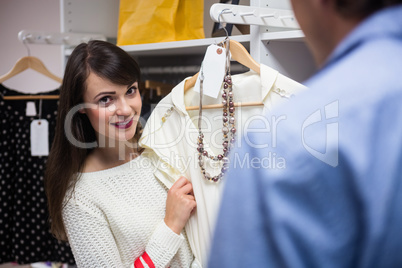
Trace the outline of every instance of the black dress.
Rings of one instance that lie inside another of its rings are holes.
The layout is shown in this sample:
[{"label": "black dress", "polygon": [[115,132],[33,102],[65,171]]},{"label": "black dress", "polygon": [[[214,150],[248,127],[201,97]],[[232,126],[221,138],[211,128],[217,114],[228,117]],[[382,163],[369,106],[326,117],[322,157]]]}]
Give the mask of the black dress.
[{"label": "black dress", "polygon": [[[0,95],[0,263],[15,262],[22,264],[50,261],[74,264],[74,259],[68,243],[59,242],[51,235],[48,220],[47,202],[43,184],[43,179],[47,157],[43,156],[31,156],[30,147],[30,125],[33,120],[40,118],[36,116],[26,116],[26,110],[27,100],[4,100]],[[54,137],[58,100],[42,100],[41,118],[49,121],[49,147]],[[0,84],[0,93],[4,96],[25,95],[9,89]],[[49,95],[59,95],[59,89],[41,94]],[[32,100],[35,104],[38,113],[40,100]]]}]

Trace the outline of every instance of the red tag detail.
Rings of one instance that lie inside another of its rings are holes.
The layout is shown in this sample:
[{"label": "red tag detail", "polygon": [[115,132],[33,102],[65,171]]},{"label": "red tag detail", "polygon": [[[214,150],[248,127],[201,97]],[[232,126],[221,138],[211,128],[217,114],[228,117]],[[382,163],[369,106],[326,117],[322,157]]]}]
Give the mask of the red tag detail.
[{"label": "red tag detail", "polygon": [[150,268],[155,268],[155,266],[148,254],[145,251],[142,256],[143,260],[146,262],[149,267]]},{"label": "red tag detail", "polygon": [[140,257],[136,259],[134,263],[134,268],[144,268],[144,267],[140,259]]}]

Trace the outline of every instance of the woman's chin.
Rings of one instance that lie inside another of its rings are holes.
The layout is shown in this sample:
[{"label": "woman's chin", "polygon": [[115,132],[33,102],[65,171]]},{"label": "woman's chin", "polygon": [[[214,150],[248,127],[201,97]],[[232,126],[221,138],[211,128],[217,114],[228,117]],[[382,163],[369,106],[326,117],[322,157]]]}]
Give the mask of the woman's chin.
[{"label": "woman's chin", "polygon": [[112,134],[114,135],[108,135],[108,138],[116,141],[117,142],[124,142],[131,141],[136,133],[136,126],[133,126],[128,129],[123,131],[119,131]]}]

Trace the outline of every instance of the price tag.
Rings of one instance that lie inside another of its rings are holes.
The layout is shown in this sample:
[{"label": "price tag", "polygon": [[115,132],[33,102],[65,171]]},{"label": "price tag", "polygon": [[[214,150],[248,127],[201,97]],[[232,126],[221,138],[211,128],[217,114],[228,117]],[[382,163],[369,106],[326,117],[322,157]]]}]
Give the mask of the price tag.
[{"label": "price tag", "polygon": [[[217,45],[213,44],[208,47],[202,64],[202,70],[204,78],[203,87],[203,94],[209,96],[213,98],[218,98],[225,74],[226,52],[225,48],[221,47]],[[201,75],[199,75],[194,88],[194,92],[200,92],[200,79]]]},{"label": "price tag", "polygon": [[27,102],[26,105],[26,116],[36,116],[37,114],[35,104],[34,102]]},{"label": "price tag", "polygon": [[31,155],[33,156],[47,156],[49,153],[49,140],[48,121],[45,119],[40,119],[38,120],[33,120],[31,123],[30,127]]}]

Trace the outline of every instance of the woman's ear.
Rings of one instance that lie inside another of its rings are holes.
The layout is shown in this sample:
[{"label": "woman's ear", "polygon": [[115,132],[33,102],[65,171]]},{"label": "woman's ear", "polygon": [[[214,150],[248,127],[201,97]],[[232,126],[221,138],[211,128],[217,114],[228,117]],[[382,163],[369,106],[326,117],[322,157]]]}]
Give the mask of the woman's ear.
[{"label": "woman's ear", "polygon": [[77,110],[80,112],[78,113],[85,114],[86,114],[86,112],[84,108]]}]

